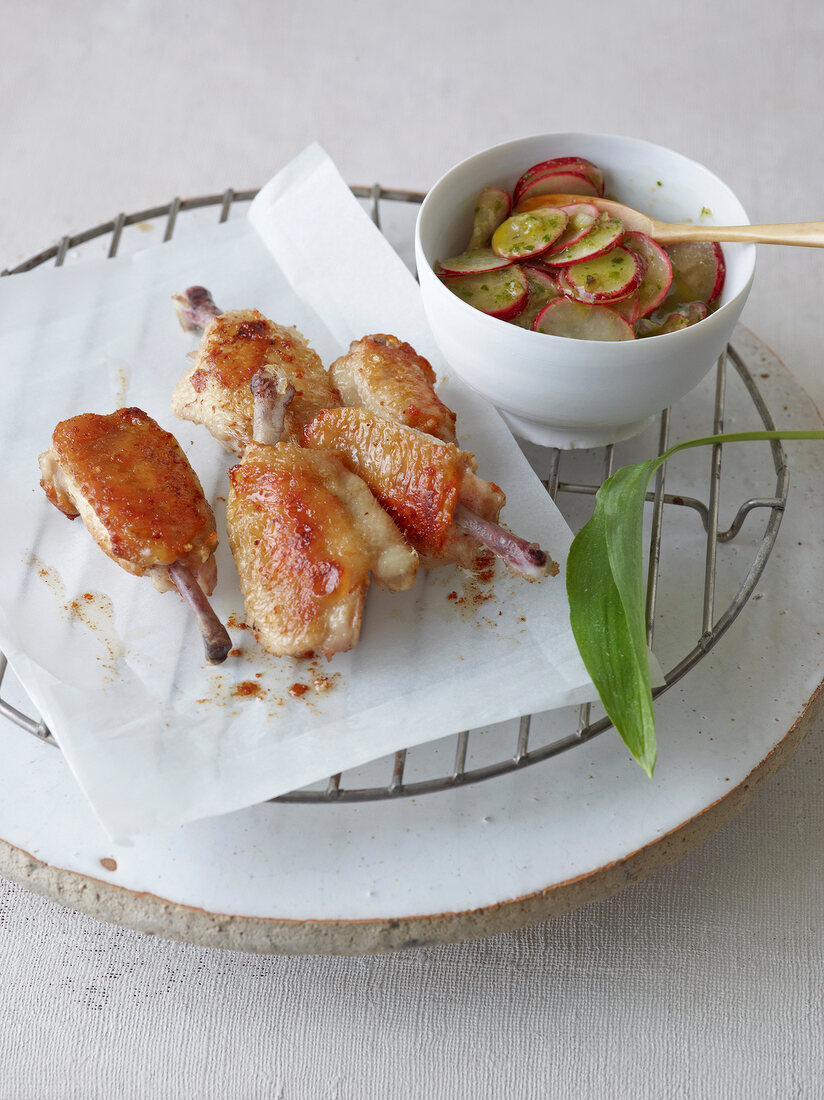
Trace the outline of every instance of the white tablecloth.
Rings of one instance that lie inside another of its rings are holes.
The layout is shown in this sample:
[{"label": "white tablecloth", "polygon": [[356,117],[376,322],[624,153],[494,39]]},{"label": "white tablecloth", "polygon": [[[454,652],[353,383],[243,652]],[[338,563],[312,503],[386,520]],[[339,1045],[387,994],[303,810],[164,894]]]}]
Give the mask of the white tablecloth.
[{"label": "white tablecloth", "polygon": [[[252,957],[154,940],[63,909],[8,883],[0,884],[0,1100],[108,1097],[341,1097],[812,1097],[822,1095],[824,948],[824,755],[820,720],[790,766],[763,788],[736,821],[687,858],[618,896],[532,929],[469,944],[361,959]],[[809,0],[696,3],[688,7],[637,2],[621,7],[598,0],[576,7],[527,2],[509,10],[486,0],[406,6],[308,1],[301,5],[140,2],[125,5],[37,0],[5,8],[0,46],[0,147],[3,167],[0,268],[13,265],[63,235],[172,197],[256,186],[316,137],[352,182],[424,189],[456,160],[494,142],[542,130],[591,130],[631,134],[672,146],[710,166],[736,190],[755,222],[822,218],[823,129],[820,105],[824,10]],[[788,365],[823,408],[824,254],[814,250],[764,248],[744,320]]]}]

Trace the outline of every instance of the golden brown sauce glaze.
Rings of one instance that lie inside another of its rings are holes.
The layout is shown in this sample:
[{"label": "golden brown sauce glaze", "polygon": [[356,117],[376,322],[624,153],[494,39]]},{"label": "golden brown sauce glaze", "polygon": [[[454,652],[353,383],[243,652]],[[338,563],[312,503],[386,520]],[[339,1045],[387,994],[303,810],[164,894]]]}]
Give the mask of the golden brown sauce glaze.
[{"label": "golden brown sauce glaze", "polygon": [[211,373],[221,385],[231,389],[248,384],[252,377],[268,360],[270,346],[277,347],[280,358],[289,363],[293,359],[291,338],[285,332],[270,333],[270,323],[257,310],[245,311],[246,319],[239,319],[237,315],[231,313],[219,316],[210,325],[204,341],[204,353],[200,370]]},{"label": "golden brown sauce glaze", "polygon": [[281,368],[296,390],[286,418],[285,437],[289,437],[322,409],[340,404],[340,396],[318,356],[297,333],[268,319],[257,310],[243,310],[220,315],[210,324],[204,334],[197,368],[191,375],[192,388],[200,395],[211,382],[222,392],[221,402],[237,416],[252,423],[253,407],[249,384],[255,373],[264,366]]},{"label": "golden brown sauce glaze", "polygon": [[[142,410],[131,406],[107,415],[83,414],[60,422],[54,430],[53,445],[63,470],[76,481],[89,504],[109,534],[115,555],[138,564],[146,561],[148,547],[153,561],[166,565],[188,555],[196,539],[217,545],[212,512],[205,500],[199,482],[177,441]],[[49,486],[43,484],[50,500]]]},{"label": "golden brown sauce glaze", "polygon": [[304,430],[305,446],[329,450],[364,480],[378,500],[402,530],[413,547],[421,553],[435,555],[441,550],[454,515],[464,471],[473,465],[473,457],[454,446],[419,433],[365,410],[354,407],[324,410]]},{"label": "golden brown sauce glaze", "polygon": [[434,390],[436,376],[428,360],[418,354],[411,345],[390,334],[376,334],[364,337],[362,341],[351,346],[350,355],[360,355],[357,364],[361,387],[377,404],[362,400],[356,402],[372,408],[408,426],[454,443],[456,416],[438,397]]},{"label": "golden brown sauce glaze", "polygon": [[256,582],[288,619],[302,625],[311,623],[328,607],[333,607],[338,593],[362,585],[370,564],[344,507],[325,487],[320,479],[312,477],[307,471],[279,469],[270,464],[246,461],[230,470],[230,479],[237,500],[242,500],[244,507],[234,509],[236,527],[245,529],[245,544],[254,546]]}]

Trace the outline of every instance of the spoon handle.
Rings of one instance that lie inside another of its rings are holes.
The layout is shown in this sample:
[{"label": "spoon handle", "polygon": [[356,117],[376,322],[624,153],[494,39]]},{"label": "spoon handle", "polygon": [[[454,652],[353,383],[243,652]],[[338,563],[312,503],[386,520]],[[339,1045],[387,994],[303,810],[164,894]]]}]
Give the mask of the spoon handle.
[{"label": "spoon handle", "polygon": [[691,240],[730,242],[745,242],[824,247],[824,222],[790,223],[767,225],[749,225],[728,227],[705,225],[684,225],[655,222],[651,236],[661,244],[671,244]]}]

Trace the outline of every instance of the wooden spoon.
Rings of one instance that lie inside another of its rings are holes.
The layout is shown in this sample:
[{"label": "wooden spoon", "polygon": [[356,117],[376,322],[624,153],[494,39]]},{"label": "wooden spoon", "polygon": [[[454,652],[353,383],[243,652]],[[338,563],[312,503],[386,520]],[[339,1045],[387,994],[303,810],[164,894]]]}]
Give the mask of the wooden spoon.
[{"label": "wooden spoon", "polygon": [[685,241],[747,242],[824,247],[824,222],[792,223],[769,225],[716,226],[665,223],[615,201],[595,197],[564,194],[544,194],[529,197],[517,206],[514,213],[519,213],[544,207],[584,203],[594,205],[601,211],[619,218],[627,229],[644,233],[661,244],[672,244]]}]

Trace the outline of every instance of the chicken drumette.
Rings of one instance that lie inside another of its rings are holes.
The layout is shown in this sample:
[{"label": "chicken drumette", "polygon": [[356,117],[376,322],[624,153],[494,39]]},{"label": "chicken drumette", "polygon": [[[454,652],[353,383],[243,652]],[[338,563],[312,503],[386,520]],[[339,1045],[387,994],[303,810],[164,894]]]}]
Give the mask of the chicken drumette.
[{"label": "chicken drumette", "polygon": [[455,415],[438,397],[434,389],[436,376],[429,362],[417,353],[412,346],[391,335],[373,334],[351,343],[349,351],[330,366],[330,373],[345,405],[363,407],[447,442],[455,442]]},{"label": "chicken drumette", "polygon": [[177,416],[203,425],[229,450],[240,456],[252,438],[253,405],[250,390],[251,379],[260,368],[273,365],[292,383],[295,393],[285,417],[284,440],[298,440],[302,426],[323,409],[340,405],[340,396],[318,356],[295,328],[278,325],[253,309],[221,313],[204,287],[192,287],[174,297],[182,326],[189,331],[205,330],[192,365],[181,378],[173,392],[171,408]]},{"label": "chicken drumette", "polygon": [[358,642],[364,603],[371,573],[377,585],[395,592],[411,587],[417,567],[417,556],[359,477],[347,469],[337,458],[320,450],[308,450],[279,438],[292,396],[292,383],[263,369],[252,381],[255,406],[255,440],[246,449],[242,461],[229,472],[231,485],[227,507],[227,529],[245,600],[247,618],[260,644],[276,655],[304,656],[319,650],[329,659],[334,653],[350,649]]},{"label": "chicken drumette", "polygon": [[453,562],[472,570],[480,552],[485,546],[502,559],[510,571],[532,581],[559,569],[544,550],[499,526],[497,520],[506,498],[500,487],[475,475],[477,464],[473,454],[363,408],[347,407],[322,411],[304,430],[304,446],[329,451],[362,478],[428,566]]},{"label": "chicken drumette", "polygon": [[226,659],[232,642],[205,597],[213,591],[217,576],[214,555],[217,542],[213,512],[205,499],[199,481],[175,439],[139,408],[125,408],[108,415],[84,414],[57,423],[50,448],[40,456],[41,484],[49,500],[71,520],[80,516],[100,548],[127,572],[137,576],[149,575],[160,592],[176,587],[197,618],[208,659],[216,664]]}]

